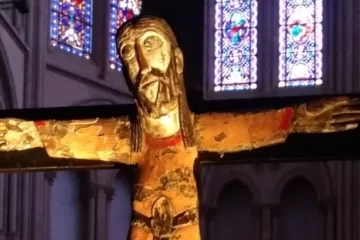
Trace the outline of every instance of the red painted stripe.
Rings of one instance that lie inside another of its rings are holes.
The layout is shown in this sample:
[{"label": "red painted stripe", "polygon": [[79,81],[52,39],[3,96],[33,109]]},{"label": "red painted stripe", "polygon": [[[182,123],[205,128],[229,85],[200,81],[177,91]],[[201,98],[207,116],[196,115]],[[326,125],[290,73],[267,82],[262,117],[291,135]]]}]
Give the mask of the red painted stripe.
[{"label": "red painted stripe", "polygon": [[285,131],[289,131],[291,127],[292,123],[292,121],[294,114],[294,109],[289,107],[284,109],[283,108],[283,112],[279,127],[279,130]]},{"label": "red painted stripe", "polygon": [[164,138],[160,139],[151,137],[152,136],[147,135],[145,140],[149,147],[156,148],[164,148],[176,145],[182,141],[182,136],[181,132],[179,132],[173,136],[168,138]]},{"label": "red painted stripe", "polygon": [[38,129],[40,127],[44,127],[48,124],[47,123],[46,121],[35,121],[35,125]]}]

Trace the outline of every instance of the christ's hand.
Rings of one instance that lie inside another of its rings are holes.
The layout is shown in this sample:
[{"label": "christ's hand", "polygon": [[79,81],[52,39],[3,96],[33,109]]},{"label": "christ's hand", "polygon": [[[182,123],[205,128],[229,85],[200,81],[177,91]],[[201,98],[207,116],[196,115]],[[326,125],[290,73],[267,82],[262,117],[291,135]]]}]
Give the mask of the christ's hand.
[{"label": "christ's hand", "polygon": [[296,108],[295,117],[292,128],[293,132],[306,133],[325,133],[336,132],[354,129],[358,126],[360,119],[360,99],[352,99],[345,97],[339,97],[337,98],[329,99],[316,102],[308,104],[303,104]]}]

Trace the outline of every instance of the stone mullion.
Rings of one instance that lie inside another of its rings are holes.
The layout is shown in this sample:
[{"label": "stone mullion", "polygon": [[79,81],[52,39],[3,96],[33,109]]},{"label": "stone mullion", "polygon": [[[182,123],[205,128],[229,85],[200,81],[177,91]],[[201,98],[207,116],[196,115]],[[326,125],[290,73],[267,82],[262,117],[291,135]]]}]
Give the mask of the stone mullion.
[{"label": "stone mullion", "polygon": [[278,239],[278,231],[277,233],[278,227],[278,205],[270,204],[262,204],[260,205],[256,205],[255,208],[257,214],[256,215],[257,227],[256,232],[257,230],[257,235],[256,240],[274,240]]},{"label": "stone mullion", "polygon": [[94,236],[95,237],[90,240],[102,240],[107,239],[108,228],[107,223],[107,212],[108,204],[112,201],[114,193],[114,189],[101,184],[95,183],[90,183],[90,189],[93,194],[94,200],[95,200],[90,207],[92,207],[95,209],[90,209],[95,212],[94,223],[94,227],[95,231]]},{"label": "stone mullion", "polygon": [[104,225],[105,231],[104,239],[108,239],[109,237],[109,225],[108,227],[109,219],[109,211],[110,205],[116,193],[115,194],[115,189],[111,187],[104,187],[103,190],[104,194],[105,192],[106,200],[104,212],[105,214],[104,218],[104,222],[105,226]]},{"label": "stone mullion", "polygon": [[37,173],[33,173],[33,177],[32,181],[33,187],[31,194],[32,194],[31,199],[31,221],[30,219],[31,227],[31,239],[42,240],[49,240],[45,238],[46,229],[44,229],[44,216],[49,213],[49,209],[45,209],[44,204],[44,196],[46,193],[46,187],[48,184],[44,177],[44,173],[40,172]]},{"label": "stone mullion", "polygon": [[335,209],[335,199],[333,198],[329,198],[319,202],[321,216],[321,220],[322,234],[321,239],[328,240],[334,240],[335,232],[335,221],[334,217]]},{"label": "stone mullion", "polygon": [[88,190],[89,197],[88,202],[89,200],[88,208],[88,212],[89,216],[88,221],[88,240],[96,240],[96,200],[98,193],[98,188],[94,187],[95,186],[90,185],[90,187]]},{"label": "stone mullion", "polygon": [[8,174],[0,174],[0,205],[2,212],[1,210],[0,219],[0,240],[4,240],[6,232],[6,228],[7,212],[7,198],[6,200],[7,192],[7,182]]},{"label": "stone mullion", "polygon": [[331,214],[333,207],[333,203],[334,199],[326,198],[328,199],[323,199],[318,202],[318,224],[320,229],[319,230],[317,234],[317,238],[320,240],[328,240],[332,238],[328,236],[334,235],[334,231],[331,232],[331,229],[328,228],[332,226],[332,224],[329,217]]},{"label": "stone mullion", "polygon": [[0,206],[2,210],[0,216],[0,235],[2,235],[4,233],[5,229],[5,219],[4,219],[6,215],[4,211],[5,209],[5,179],[7,175],[5,174],[0,174]]},{"label": "stone mullion", "polygon": [[253,208],[253,212],[255,216],[255,240],[261,240],[262,238],[263,229],[262,231],[263,225],[263,206],[261,205],[255,205]]},{"label": "stone mullion", "polygon": [[18,202],[18,196],[17,198],[18,193],[17,189],[18,185],[18,174],[11,173],[9,177],[9,212],[8,216],[9,218],[8,231],[8,235],[16,235],[17,231],[17,220]]},{"label": "stone mullion", "polygon": [[107,231],[106,220],[107,214],[106,209],[107,201],[107,197],[104,191],[99,191],[96,198],[97,202],[96,207],[96,240],[102,240],[106,239]]},{"label": "stone mullion", "polygon": [[354,182],[355,186],[354,187],[355,192],[354,201],[356,206],[354,210],[354,217],[355,221],[354,226],[355,231],[354,235],[354,239],[360,239],[360,161],[357,161],[355,164],[355,170],[354,177],[355,175]]},{"label": "stone mullion", "polygon": [[281,226],[279,224],[279,212],[280,208],[279,204],[275,204],[277,205],[272,205],[271,214],[272,212],[271,223],[271,240],[274,240],[279,239],[279,230]]},{"label": "stone mullion", "polygon": [[261,237],[260,240],[272,240],[272,214],[273,216],[272,210],[272,206],[270,205],[265,205],[260,209],[262,209],[261,213],[261,217],[262,227],[260,230],[261,234],[260,233]]},{"label": "stone mullion", "polygon": [[8,227],[9,221],[8,223],[9,205],[9,174],[7,173],[5,174],[4,175],[4,182],[3,195],[3,206],[2,213],[3,223],[2,234],[3,239],[6,239],[6,236],[8,232]]},{"label": "stone mullion", "polygon": [[31,198],[33,173],[23,173],[21,176],[21,186],[19,190],[20,192],[21,190],[20,207],[21,216],[20,219],[20,240],[31,240],[30,234],[31,230],[31,204],[32,200]]},{"label": "stone mullion", "polygon": [[353,240],[354,231],[353,220],[354,209],[353,200],[354,192],[353,194],[354,187],[353,182],[354,178],[353,173],[353,162],[349,161],[338,162],[337,183],[337,217],[336,221],[337,225],[337,239],[342,240]]},{"label": "stone mullion", "polygon": [[51,232],[50,225],[51,217],[50,213],[51,207],[51,187],[53,186],[55,179],[56,181],[57,172],[53,172],[48,172],[44,173],[44,180],[45,178],[47,184],[45,185],[44,190],[44,204],[46,211],[45,209],[44,216],[44,232],[43,234],[45,239],[50,239],[50,230]]}]

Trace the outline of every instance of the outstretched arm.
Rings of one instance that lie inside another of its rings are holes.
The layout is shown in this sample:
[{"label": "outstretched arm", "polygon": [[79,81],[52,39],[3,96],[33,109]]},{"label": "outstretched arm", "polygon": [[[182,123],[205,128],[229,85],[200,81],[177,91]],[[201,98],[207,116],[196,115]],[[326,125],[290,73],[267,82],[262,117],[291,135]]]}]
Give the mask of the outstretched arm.
[{"label": "outstretched arm", "polygon": [[[23,155],[23,152],[30,152],[35,149],[42,150],[51,158],[61,159],[84,160],[94,161],[99,160],[106,162],[117,162],[127,164],[136,164],[131,160],[130,151],[130,121],[125,117],[121,118],[103,119],[95,119],[72,121],[25,121],[17,119],[0,119],[0,156],[9,156],[18,154]],[[33,156],[29,155],[27,160],[30,161]]]},{"label": "outstretched arm", "polygon": [[360,106],[358,100],[351,100],[347,98],[333,98],[335,99],[325,100],[277,110],[270,110],[265,112],[257,113],[238,114],[234,113],[223,113],[205,114],[197,115],[195,120],[197,136],[197,144],[200,151],[206,151],[224,153],[255,149],[260,147],[267,146],[284,142],[290,133],[327,133],[348,130],[356,128],[360,119]]},{"label": "outstretched arm", "polygon": [[201,151],[220,152],[221,153],[243,151],[283,142],[286,140],[291,128],[291,124],[293,120],[294,112],[294,108],[286,108],[279,110],[271,110],[266,112],[242,114],[230,113],[225,113],[205,114],[197,115],[195,120],[196,126],[197,141],[198,149]]}]

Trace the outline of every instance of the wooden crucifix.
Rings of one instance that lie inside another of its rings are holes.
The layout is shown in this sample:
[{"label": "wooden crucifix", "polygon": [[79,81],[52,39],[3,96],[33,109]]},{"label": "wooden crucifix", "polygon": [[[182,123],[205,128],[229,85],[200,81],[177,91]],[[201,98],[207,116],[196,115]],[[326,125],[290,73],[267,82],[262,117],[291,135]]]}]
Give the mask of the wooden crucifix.
[{"label": "wooden crucifix", "polygon": [[[193,170],[195,160],[200,152],[211,152],[224,153],[251,150],[270,145],[284,143],[290,133],[328,133],[349,130],[356,128],[360,119],[359,101],[345,97],[329,99],[307,104],[257,113],[213,113],[195,114],[191,112],[187,104],[183,78],[183,54],[171,29],[165,21],[159,18],[150,16],[140,16],[122,25],[117,34],[117,49],[123,64],[129,87],[134,96],[137,112],[134,116],[125,115],[117,118],[93,119],[66,121],[56,120],[32,121],[9,118],[0,119],[0,153],[7,158],[7,162],[18,162],[19,166],[0,164],[1,171],[7,168],[44,169],[75,168],[80,160],[83,167],[95,167],[94,163],[103,162],[103,166],[112,165],[118,163],[132,165],[136,165],[139,170],[139,181],[134,185],[133,214],[129,237],[133,240],[170,239],[196,240],[200,238],[198,208],[198,194]],[[33,164],[22,165],[20,158]],[[35,152],[41,157],[30,155]]]}]

